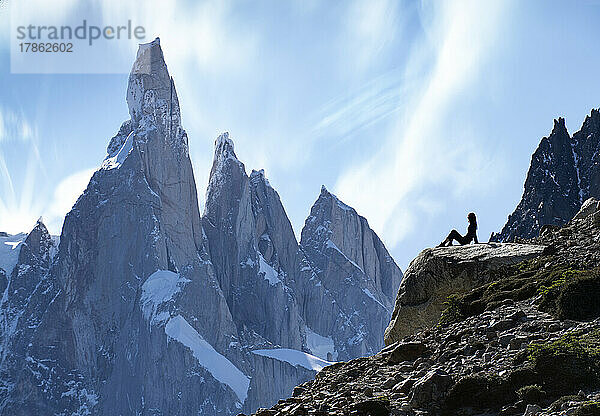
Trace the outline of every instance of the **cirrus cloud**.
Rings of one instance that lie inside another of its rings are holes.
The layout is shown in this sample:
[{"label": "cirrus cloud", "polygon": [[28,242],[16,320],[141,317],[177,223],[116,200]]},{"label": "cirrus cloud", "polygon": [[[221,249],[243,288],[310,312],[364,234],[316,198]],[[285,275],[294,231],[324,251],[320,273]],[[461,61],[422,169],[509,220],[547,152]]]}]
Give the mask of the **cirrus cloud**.
[{"label": "cirrus cloud", "polygon": [[[448,126],[452,124],[452,109],[460,95],[481,74],[481,70],[499,32],[509,2],[483,2],[466,0],[454,2],[432,2],[423,4],[422,14],[426,35],[424,43],[414,46],[406,71],[407,75],[417,73],[425,65],[430,65],[427,74],[396,110],[397,120],[384,136],[380,150],[365,161],[348,169],[340,175],[335,188],[339,195],[366,215],[376,229],[392,247],[406,237],[427,213],[421,207],[422,201],[432,198],[426,191],[440,186],[458,193],[477,188],[476,178],[484,175],[489,178],[486,187],[493,183],[495,175],[485,153],[468,125],[462,126],[457,136],[449,136]],[[437,204],[427,204],[433,208]]]}]

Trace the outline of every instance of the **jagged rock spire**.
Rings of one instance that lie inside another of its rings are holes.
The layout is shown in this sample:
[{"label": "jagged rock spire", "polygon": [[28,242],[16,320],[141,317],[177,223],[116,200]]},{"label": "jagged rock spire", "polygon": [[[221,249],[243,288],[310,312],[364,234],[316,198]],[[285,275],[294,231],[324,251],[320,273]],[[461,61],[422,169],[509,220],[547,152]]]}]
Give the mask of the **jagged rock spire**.
[{"label": "jagged rock spire", "polygon": [[160,44],[160,40],[157,38],[149,43],[140,45],[129,78],[127,94],[127,100],[129,111],[134,128],[144,123],[144,118],[148,117],[152,121],[160,124],[168,131],[175,132],[180,125],[180,112],[178,99],[173,80],[169,75]]},{"label": "jagged rock spire", "polygon": [[245,183],[246,174],[244,164],[238,160],[234,150],[234,143],[230,138],[228,132],[224,132],[215,139],[215,148],[213,162],[209,178],[209,182],[206,193],[206,199],[204,215],[211,219],[216,217],[216,212],[220,212],[223,207],[218,206],[216,202],[220,198],[224,183],[228,180],[235,184],[235,194],[240,194],[244,191],[241,188]]},{"label": "jagged rock spire", "polygon": [[47,266],[48,266],[50,258],[50,250],[53,245],[52,238],[43,221],[42,216],[37,220],[36,224],[25,240],[19,255],[19,261],[24,262],[32,256],[36,258]]},{"label": "jagged rock spire", "polygon": [[154,136],[158,135],[163,143],[170,147],[178,157],[187,156],[188,150],[187,134],[181,125],[180,107],[174,82],[168,71],[160,45],[160,41],[158,37],[152,42],[140,45],[129,78],[126,99],[131,119],[124,122],[117,133],[111,140],[107,148],[107,156],[103,165],[103,169],[112,169],[116,167],[120,167],[133,148],[140,147],[136,140],[148,141],[146,137],[151,131]]},{"label": "jagged rock spire", "polygon": [[300,319],[293,294],[286,285],[285,278],[293,273],[297,245],[288,219],[278,197],[272,188],[265,189],[260,173],[254,173],[252,179],[246,174],[244,164],[238,160],[234,150],[234,145],[228,133],[223,133],[215,140],[215,153],[208,186],[203,223],[212,262],[223,293],[235,319],[247,335],[253,332],[257,336],[279,345],[297,349],[301,348]]},{"label": "jagged rock spire", "polygon": [[564,118],[555,119],[551,135],[543,138],[532,156],[531,163],[524,186],[524,191],[521,201],[509,218],[501,233],[492,235],[490,239],[494,241],[512,241],[516,238],[528,238],[536,236],[544,225],[563,225],[569,221],[587,198],[600,195],[600,113],[595,108],[586,118],[581,129],[571,137],[567,130]]},{"label": "jagged rock spire", "polygon": [[[309,275],[300,280],[306,283],[304,289],[306,298],[322,300],[304,309],[304,319],[312,330],[322,335],[332,334],[339,359],[347,359],[378,351],[382,346],[381,336],[390,319],[395,296],[402,277],[402,273],[375,232],[369,226],[367,220],[322,186],[320,194],[313,206],[302,230],[300,246],[305,258],[301,271],[308,270]],[[336,308],[327,308],[331,302]],[[345,342],[350,337],[354,342]],[[325,291],[324,295],[320,293],[322,287]]]},{"label": "jagged rock spire", "polygon": [[216,160],[222,158],[231,158],[237,160],[237,157],[234,150],[234,145],[233,141],[229,136],[229,132],[225,132],[220,134],[215,141],[215,146],[214,159]]},{"label": "jagged rock spire", "polygon": [[554,119],[553,131],[552,129],[551,135],[563,134],[567,134],[568,136],[568,132],[566,127],[565,120],[563,117],[558,117],[560,118]]},{"label": "jagged rock spire", "polygon": [[283,270],[289,277],[294,272],[298,246],[294,231],[277,192],[270,184],[263,169],[251,171],[250,182],[253,214],[255,218],[255,234],[259,250],[264,259],[277,270]]}]

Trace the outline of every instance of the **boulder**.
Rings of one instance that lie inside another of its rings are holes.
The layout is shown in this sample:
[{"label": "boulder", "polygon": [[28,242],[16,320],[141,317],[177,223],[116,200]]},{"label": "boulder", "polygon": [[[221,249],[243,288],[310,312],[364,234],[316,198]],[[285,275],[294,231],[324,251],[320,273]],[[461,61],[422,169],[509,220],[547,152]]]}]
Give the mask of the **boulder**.
[{"label": "boulder", "polygon": [[420,407],[431,404],[431,402],[438,402],[446,395],[448,390],[452,385],[452,377],[443,371],[438,369],[429,372],[415,383],[410,392],[409,399],[410,402],[413,407]]},{"label": "boulder", "polygon": [[494,273],[503,267],[542,255],[545,246],[529,244],[503,243],[489,243],[452,247],[432,248],[422,251],[410,264],[401,283],[391,321],[385,332],[385,344],[389,345],[420,330],[429,328],[437,323],[444,307],[444,303],[451,294],[464,293],[476,287],[494,280]]},{"label": "boulder", "polygon": [[389,355],[388,360],[389,364],[397,364],[403,361],[413,361],[420,357],[424,353],[426,349],[426,345],[420,342],[410,342],[406,343],[401,343],[396,346]]}]

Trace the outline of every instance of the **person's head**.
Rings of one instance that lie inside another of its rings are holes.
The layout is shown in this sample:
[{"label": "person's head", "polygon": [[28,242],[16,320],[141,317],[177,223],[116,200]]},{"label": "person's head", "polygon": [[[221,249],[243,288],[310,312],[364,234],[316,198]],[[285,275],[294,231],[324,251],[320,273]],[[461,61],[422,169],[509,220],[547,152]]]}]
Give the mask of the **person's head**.
[{"label": "person's head", "polygon": [[476,224],[476,217],[475,213],[472,212],[468,214],[467,218],[470,224]]}]

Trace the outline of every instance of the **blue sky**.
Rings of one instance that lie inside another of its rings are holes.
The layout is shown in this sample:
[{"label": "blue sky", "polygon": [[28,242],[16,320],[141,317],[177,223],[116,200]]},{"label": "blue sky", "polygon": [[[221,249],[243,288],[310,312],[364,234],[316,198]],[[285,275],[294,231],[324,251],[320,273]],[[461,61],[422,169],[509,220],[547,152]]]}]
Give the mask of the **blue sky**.
[{"label": "blue sky", "polygon": [[[487,240],[491,231],[499,231],[519,200],[531,155],[542,137],[550,133],[553,118],[564,115],[570,132],[576,131],[589,111],[600,106],[600,1],[402,1],[398,0],[296,1],[127,1],[90,1],[91,18],[107,23],[120,19],[139,21],[146,27],[149,41],[158,35],[181,102],[183,123],[188,132],[200,200],[204,199],[215,139],[220,132],[229,131],[247,171],[262,168],[280,194],[298,236],[322,183],[369,220],[403,269],[421,249],[439,243],[451,228],[466,229],[466,214],[471,211],[478,213],[480,240]],[[11,74],[9,4],[0,0],[0,231],[29,230],[41,214],[53,233],[59,233],[63,217],[106,154],[106,145],[128,115],[125,99],[127,74]],[[51,2],[53,13],[69,14],[81,1],[61,0]],[[115,54],[133,63],[136,47],[132,43]]]}]

